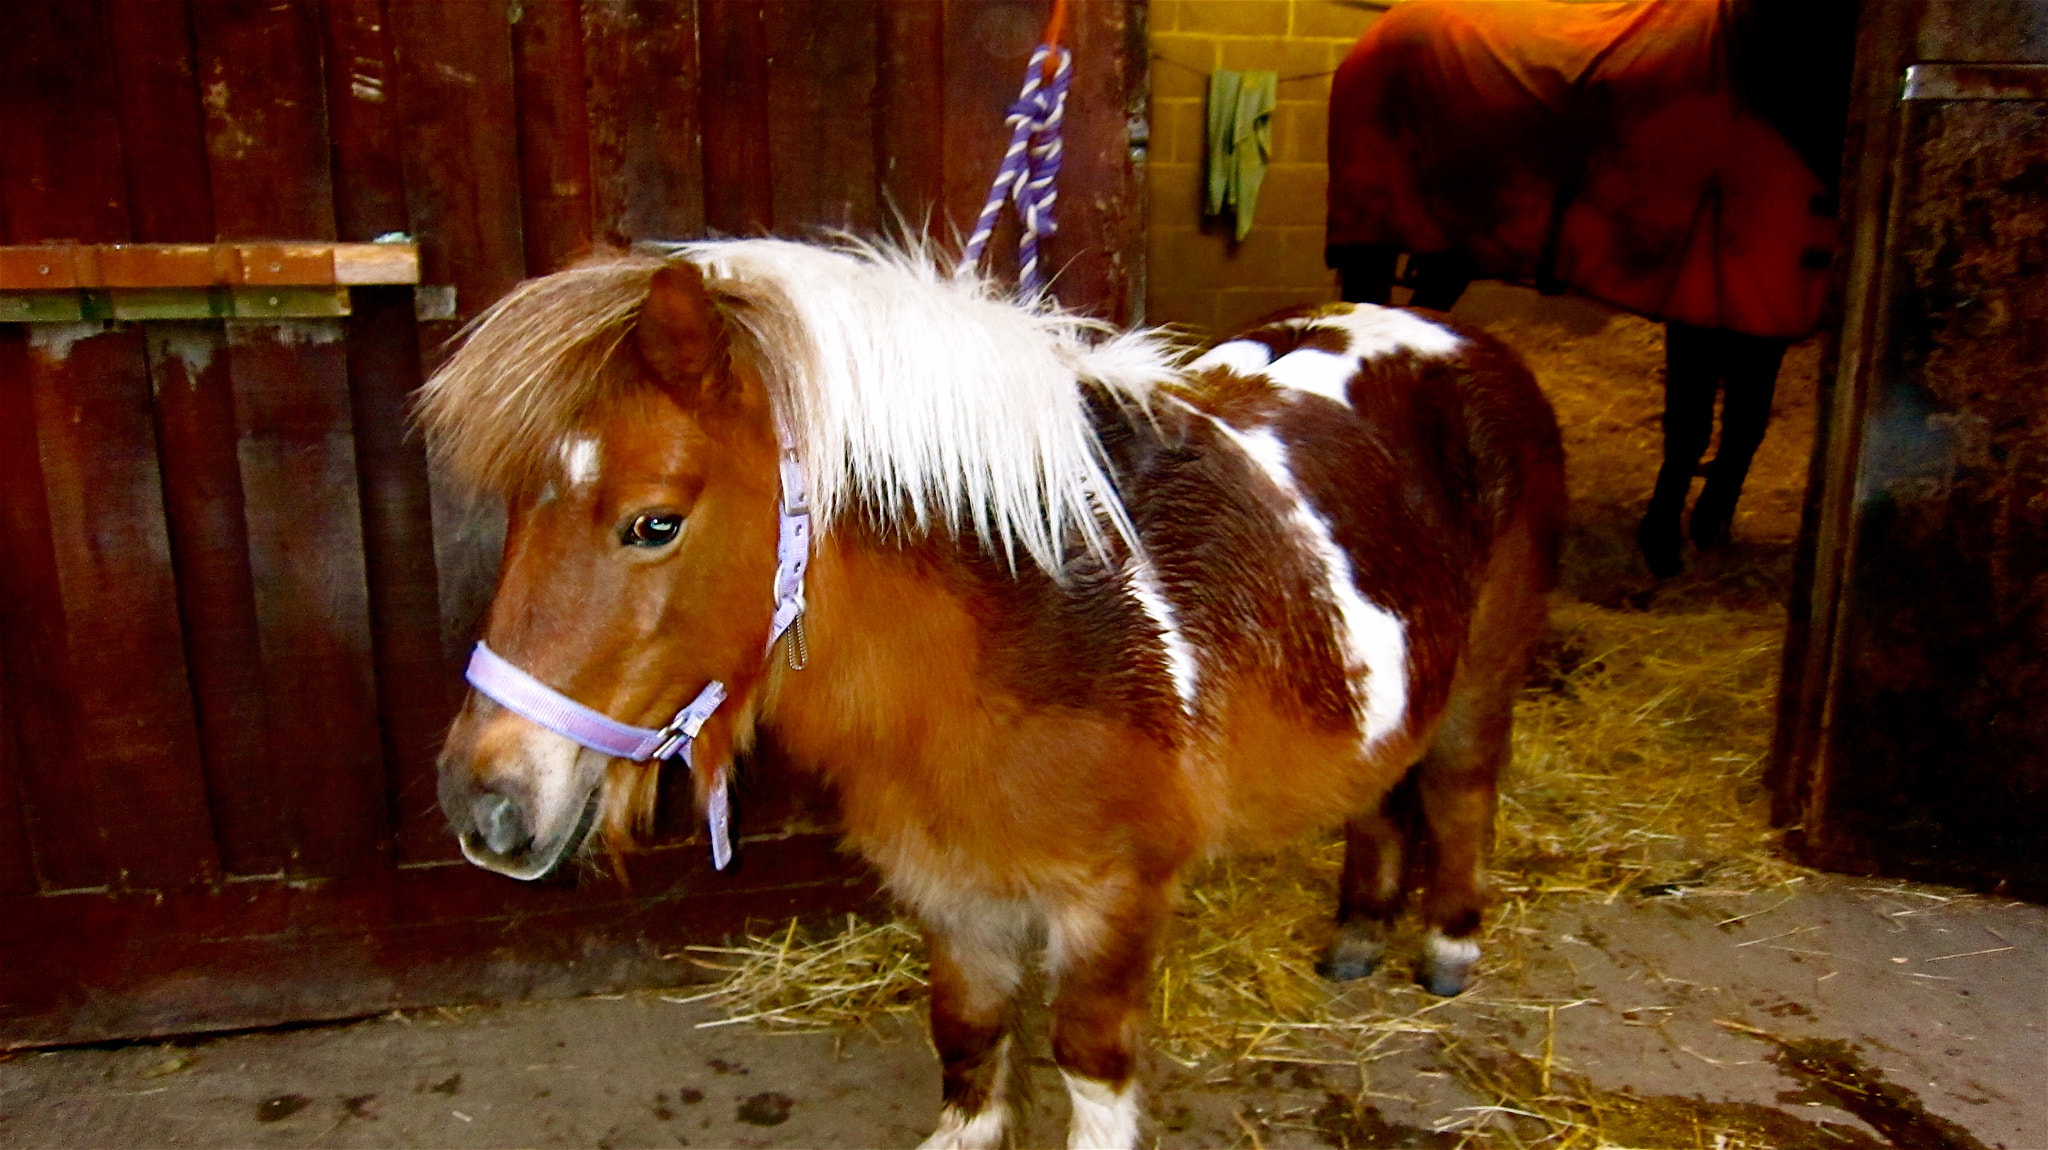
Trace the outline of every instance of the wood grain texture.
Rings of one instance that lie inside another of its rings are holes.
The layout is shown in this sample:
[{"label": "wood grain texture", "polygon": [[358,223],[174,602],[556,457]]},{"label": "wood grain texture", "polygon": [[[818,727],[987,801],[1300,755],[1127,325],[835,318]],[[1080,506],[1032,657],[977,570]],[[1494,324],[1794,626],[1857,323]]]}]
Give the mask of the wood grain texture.
[{"label": "wood grain texture", "polygon": [[399,82],[384,4],[376,0],[331,0],[322,8],[327,97],[333,153],[336,234],[344,241],[364,242],[392,232],[408,232],[411,228],[401,150],[403,124],[398,111]]},{"label": "wood grain texture", "polygon": [[1060,231],[1045,248],[1056,294],[1067,305],[1118,323],[1132,322],[1143,298],[1138,261],[1143,250],[1144,188],[1130,151],[1129,126],[1134,117],[1145,115],[1143,72],[1148,54],[1142,22],[1134,23],[1133,9],[1121,4],[1083,3],[1070,6],[1067,41],[1075,56],[1076,69],[1066,108],[1063,161],[1056,212]]},{"label": "wood grain texture", "polygon": [[768,145],[772,156],[773,216],[777,233],[796,238],[835,229],[871,235],[881,222],[875,152],[877,36],[874,0],[780,0],[767,6],[766,34],[767,50]]},{"label": "wood grain texture", "polygon": [[266,740],[261,643],[251,571],[226,337],[219,323],[148,324],[147,346],[170,541],[217,848],[224,872],[242,877],[283,871],[288,854],[280,802]]},{"label": "wood grain texture", "polygon": [[[507,4],[435,0],[394,9],[391,34],[402,69],[401,96],[408,203],[414,232],[422,240],[426,283],[454,285],[457,295],[457,319],[418,324],[421,374],[437,366],[459,325],[515,286],[525,272],[516,144],[512,38]],[[502,511],[490,502],[476,502],[445,476],[429,477],[443,652],[451,671],[460,668],[492,592],[503,535]]]},{"label": "wood grain texture", "polygon": [[699,236],[705,224],[703,144],[700,126],[696,31],[694,7],[663,0],[586,0],[583,6],[596,234],[600,241],[621,247],[643,239],[681,239]]},{"label": "wood grain texture", "polygon": [[62,597],[76,723],[65,735],[76,744],[91,800],[82,812],[96,822],[115,884],[125,889],[163,890],[214,879],[219,871],[183,641],[152,415],[151,385],[141,329],[122,328],[75,339],[38,331],[29,348],[30,378],[59,588]]},{"label": "wood grain texture", "polygon": [[319,22],[308,4],[265,0],[218,0],[193,7],[194,38],[202,102],[206,112],[206,140],[215,224],[220,239],[333,240],[336,236]]},{"label": "wood grain texture", "polygon": [[705,226],[718,234],[733,236],[763,235],[776,226],[770,159],[769,52],[767,22],[770,5],[760,0],[699,0],[699,55],[701,67],[700,95],[703,130],[703,174]]},{"label": "wood grain texture", "polygon": [[204,117],[199,97],[190,14],[183,0],[113,0],[108,21],[113,46],[133,240],[151,243],[209,243],[214,235],[206,162]]},{"label": "wood grain texture", "polygon": [[4,209],[11,243],[73,241],[91,243],[131,240],[113,56],[101,3],[10,5],[4,35],[0,35],[0,209]]},{"label": "wood grain texture", "polygon": [[894,229],[900,222],[907,232],[945,240],[942,204],[946,191],[943,58],[944,7],[936,3],[881,3],[877,8],[877,72],[875,94],[875,158],[883,226]]},{"label": "wood grain texture", "polygon": [[580,0],[527,0],[512,30],[521,176],[520,184],[527,274],[537,275],[560,269],[589,252],[593,242],[593,214],[590,163],[590,125],[586,102],[583,40]]},{"label": "wood grain texture", "polygon": [[7,695],[8,677],[0,660],[0,899],[35,893],[37,885],[27,835],[23,792],[21,755],[15,734],[16,724]]},{"label": "wood grain texture", "polygon": [[[39,888],[53,890],[104,887],[113,879],[79,746],[69,733],[77,722],[64,613],[37,435],[28,330],[22,325],[0,326],[0,553],[7,557],[0,565],[0,665],[13,706],[20,795]],[[83,324],[69,330],[83,335]]]}]

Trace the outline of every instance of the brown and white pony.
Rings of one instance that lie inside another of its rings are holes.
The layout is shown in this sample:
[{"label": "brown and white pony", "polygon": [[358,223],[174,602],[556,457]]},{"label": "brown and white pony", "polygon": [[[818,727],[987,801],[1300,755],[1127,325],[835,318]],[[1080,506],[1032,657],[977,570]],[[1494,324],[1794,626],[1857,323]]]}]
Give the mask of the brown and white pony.
[{"label": "brown and white pony", "polygon": [[[929,1146],[999,1146],[1005,1133],[1005,1018],[1032,946],[1043,945],[1054,986],[1053,1049],[1072,1096],[1070,1146],[1128,1147],[1138,1138],[1137,1037],[1153,956],[1181,874],[1203,856],[1348,822],[1339,929],[1324,969],[1346,979],[1370,972],[1404,895],[1404,868],[1426,858],[1424,981],[1443,994],[1460,989],[1478,953],[1482,867],[1515,693],[1544,618],[1564,494],[1555,419],[1525,368],[1486,336],[1404,310],[1334,304],[1270,321],[1183,367],[1157,333],[1122,333],[897,253],[744,239],[602,258],[524,285],[488,312],[423,394],[422,418],[444,460],[509,501],[510,521],[500,585],[485,628],[488,647],[556,691],[622,722],[660,724],[713,679],[729,691],[693,744],[700,801],[761,729],[838,791],[847,836],[926,932],[944,1108]],[[474,862],[527,878],[575,852],[590,823],[622,838],[651,813],[656,766],[607,758],[475,694],[451,730],[441,761],[443,802]],[[808,475],[812,516],[803,670],[770,643],[783,448]],[[1428,835],[1410,845],[1388,795],[1405,778]]]}]

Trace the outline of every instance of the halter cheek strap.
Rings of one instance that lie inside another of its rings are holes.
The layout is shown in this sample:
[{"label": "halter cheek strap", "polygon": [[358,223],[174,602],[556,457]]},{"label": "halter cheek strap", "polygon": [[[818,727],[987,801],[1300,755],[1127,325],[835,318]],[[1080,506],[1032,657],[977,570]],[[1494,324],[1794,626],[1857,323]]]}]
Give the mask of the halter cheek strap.
[{"label": "halter cheek strap", "polygon": [[[723,683],[713,679],[661,729],[645,728],[619,722],[559,692],[478,642],[464,676],[474,689],[509,710],[590,750],[633,761],[681,759],[695,772],[690,748],[702,727],[728,695]],[[774,611],[764,656],[791,627],[796,627],[806,606],[803,591],[812,528],[804,472],[793,451],[785,448],[780,460],[781,482]],[[721,871],[730,862],[729,799],[725,772],[721,771],[711,785],[706,814],[714,864]],[[803,661],[792,652],[791,667],[801,669]],[[795,638],[802,647],[800,626]]]}]

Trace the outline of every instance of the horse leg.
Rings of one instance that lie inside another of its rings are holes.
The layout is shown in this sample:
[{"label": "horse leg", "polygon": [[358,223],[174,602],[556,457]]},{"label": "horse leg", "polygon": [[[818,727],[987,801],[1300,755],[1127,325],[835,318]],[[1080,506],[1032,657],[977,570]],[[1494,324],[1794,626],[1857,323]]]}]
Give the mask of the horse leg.
[{"label": "horse leg", "polygon": [[1788,343],[1781,339],[1722,332],[1725,340],[1724,394],[1719,443],[1689,521],[1690,535],[1698,547],[1709,548],[1724,542],[1745,478],[1768,425],[1778,371]]},{"label": "horse leg", "polygon": [[1714,398],[1719,383],[1724,333],[1674,321],[1667,323],[1663,459],[1646,513],[1637,532],[1639,548],[1654,576],[1670,578],[1681,572],[1682,517],[1685,501],[1711,436]]},{"label": "horse leg", "polygon": [[1109,901],[1062,908],[1051,916],[1051,968],[1058,987],[1053,1006],[1053,1053],[1067,1087],[1072,1108],[1068,1141],[1069,1150],[1117,1150],[1136,1146],[1141,1111],[1136,1081],[1137,1045],[1157,939],[1168,912],[1168,893],[1164,883],[1147,883],[1133,876],[1129,881],[1104,884],[1114,894]]},{"label": "horse leg", "polygon": [[1413,770],[1429,846],[1421,916],[1428,931],[1419,979],[1430,992],[1446,996],[1461,993],[1480,954],[1478,939],[1485,903],[1484,870],[1492,849],[1498,777],[1509,757],[1514,699],[1527,676],[1532,650],[1544,630],[1556,548],[1554,510],[1544,510],[1550,500],[1532,494],[1527,510],[1495,541],[1469,628],[1470,644],[1428,752]]},{"label": "horse leg", "polygon": [[1461,252],[1412,254],[1410,258],[1414,284],[1409,306],[1449,312],[1473,279],[1475,270],[1471,260]]},{"label": "horse leg", "polygon": [[1022,915],[994,914],[975,921],[925,921],[925,936],[929,960],[931,1035],[942,1067],[942,1110],[938,1128],[922,1145],[927,1150],[994,1150],[1002,1145],[1011,1114],[1005,1096],[1007,1072],[1007,1025],[1011,1004],[1022,975],[1025,925]]},{"label": "horse leg", "polygon": [[1340,879],[1337,932],[1316,969],[1322,977],[1338,982],[1370,976],[1382,959],[1393,924],[1404,903],[1408,828],[1415,820],[1415,779],[1412,773],[1391,789],[1374,810],[1347,820],[1345,859]]},{"label": "horse leg", "polygon": [[1341,299],[1346,302],[1386,305],[1390,302],[1398,255],[1396,248],[1379,245],[1344,244],[1326,248],[1326,264],[1338,272]]}]

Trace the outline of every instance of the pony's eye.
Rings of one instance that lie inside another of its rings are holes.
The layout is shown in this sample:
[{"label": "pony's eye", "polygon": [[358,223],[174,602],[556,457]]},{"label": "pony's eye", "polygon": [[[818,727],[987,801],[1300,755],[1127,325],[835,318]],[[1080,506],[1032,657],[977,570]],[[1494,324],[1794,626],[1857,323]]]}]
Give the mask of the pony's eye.
[{"label": "pony's eye", "polygon": [[652,512],[639,515],[628,524],[621,533],[621,542],[628,546],[654,548],[664,546],[673,541],[679,533],[683,522],[682,516],[665,512]]}]

